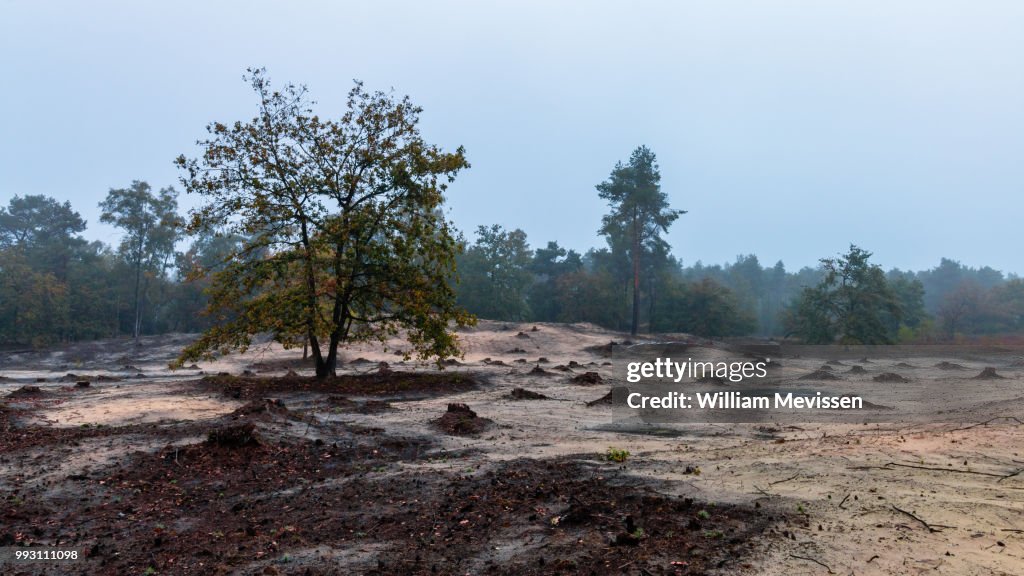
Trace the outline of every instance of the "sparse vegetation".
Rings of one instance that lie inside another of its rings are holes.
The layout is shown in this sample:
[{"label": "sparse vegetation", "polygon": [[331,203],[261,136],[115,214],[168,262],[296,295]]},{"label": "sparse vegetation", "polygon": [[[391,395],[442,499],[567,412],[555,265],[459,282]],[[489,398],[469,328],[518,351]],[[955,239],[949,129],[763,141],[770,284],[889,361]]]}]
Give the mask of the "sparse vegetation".
[{"label": "sparse vegetation", "polygon": [[629,458],[630,454],[628,450],[609,447],[604,455],[606,460],[608,461],[620,463],[625,462]]}]

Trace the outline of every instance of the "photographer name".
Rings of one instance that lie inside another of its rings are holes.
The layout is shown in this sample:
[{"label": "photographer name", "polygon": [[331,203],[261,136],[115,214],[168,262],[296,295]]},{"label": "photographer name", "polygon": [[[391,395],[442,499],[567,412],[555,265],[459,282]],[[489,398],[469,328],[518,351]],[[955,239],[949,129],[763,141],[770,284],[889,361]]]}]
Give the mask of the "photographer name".
[{"label": "photographer name", "polygon": [[755,410],[780,409],[804,409],[819,410],[826,409],[854,410],[863,408],[863,399],[858,396],[826,396],[819,392],[812,396],[789,393],[776,393],[772,396],[756,395],[746,395],[737,391],[728,392],[698,392],[691,394],[680,392],[671,392],[648,396],[638,392],[629,393],[626,399],[627,406],[634,409],[690,409],[727,410],[732,409]]}]

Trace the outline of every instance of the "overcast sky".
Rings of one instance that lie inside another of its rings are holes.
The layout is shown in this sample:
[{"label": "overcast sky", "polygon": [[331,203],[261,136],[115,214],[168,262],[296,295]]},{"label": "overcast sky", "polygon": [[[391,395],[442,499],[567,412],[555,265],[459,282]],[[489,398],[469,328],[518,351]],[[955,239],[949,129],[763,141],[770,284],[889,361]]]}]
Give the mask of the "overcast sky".
[{"label": "overcast sky", "polygon": [[[307,83],[323,114],[340,115],[353,78],[373,89],[393,88],[423,106],[422,130],[426,139],[449,148],[464,145],[473,168],[461,175],[448,196],[451,215],[461,230],[493,223],[525,229],[534,247],[552,240],[579,250],[604,244],[595,232],[606,209],[593,188],[638,145],[647,144],[659,156],[663,187],[674,207],[689,210],[674,226],[668,238],[684,264],[731,262],[738,254],[755,253],[766,266],[780,259],[792,270],[844,250],[852,242],[872,251],[885,268],[924,269],[936,266],[941,256],[1023,274],[1021,239],[1024,191],[1024,2],[972,0],[612,2],[548,1],[190,2],[0,0],[0,205],[15,195],[44,194],[70,201],[90,223],[89,237],[116,243],[117,231],[99,224],[97,204],[109,190],[142,178],[157,188],[178,183],[173,157],[193,153],[208,121],[248,120],[255,114],[255,97],[241,79],[246,66],[265,66],[275,82]],[[197,199],[182,196],[183,207],[194,206]]]}]

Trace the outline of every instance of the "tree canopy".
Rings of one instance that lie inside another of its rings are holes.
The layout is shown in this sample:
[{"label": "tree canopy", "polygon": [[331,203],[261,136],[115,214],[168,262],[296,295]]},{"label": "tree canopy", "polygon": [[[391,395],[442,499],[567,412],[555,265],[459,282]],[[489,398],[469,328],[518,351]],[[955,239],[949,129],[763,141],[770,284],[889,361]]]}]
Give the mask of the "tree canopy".
[{"label": "tree canopy", "polygon": [[180,361],[204,357],[218,351],[247,348],[254,334],[269,333],[286,347],[309,342],[319,378],[335,374],[340,343],[386,339],[402,332],[419,356],[442,358],[458,353],[457,340],[449,324],[465,325],[473,319],[457,307],[451,283],[457,246],[449,223],[440,211],[444,192],[457,173],[469,166],[462,148],[450,153],[424,141],[417,127],[421,110],[408,99],[381,92],[367,92],[358,81],[349,93],[346,111],[335,120],[315,115],[305,87],[290,85],[274,90],[264,70],[250,70],[248,79],[259,100],[257,115],[249,122],[211,123],[200,158],[178,158],[186,191],[204,197],[205,203],[191,213],[190,232],[218,230],[245,238],[221,270],[213,273],[208,310],[217,322],[181,355]]},{"label": "tree canopy", "polygon": [[887,344],[895,341],[897,330],[905,315],[898,296],[891,286],[880,266],[869,263],[871,253],[852,244],[846,255],[821,260],[825,276],[817,286],[805,288],[793,304],[788,322],[791,332],[799,336],[807,343],[824,344],[836,342],[860,344]]}]

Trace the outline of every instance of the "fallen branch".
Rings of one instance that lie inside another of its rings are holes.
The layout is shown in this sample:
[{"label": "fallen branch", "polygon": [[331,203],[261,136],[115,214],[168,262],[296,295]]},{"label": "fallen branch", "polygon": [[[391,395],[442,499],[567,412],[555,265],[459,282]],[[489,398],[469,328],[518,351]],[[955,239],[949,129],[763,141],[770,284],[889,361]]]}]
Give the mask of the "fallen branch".
[{"label": "fallen branch", "polygon": [[842,500],[839,504],[838,507],[841,509],[845,509],[844,505],[851,495],[853,493],[848,493]]},{"label": "fallen branch", "polygon": [[827,569],[829,574],[834,574],[834,573],[830,566],[814,558],[802,556],[795,554],[790,553],[789,556],[793,558],[812,562],[817,564]]},{"label": "fallen branch", "polygon": [[997,482],[1001,482],[1006,479],[1014,477],[1024,473],[1024,469],[1020,469],[1012,473],[1005,475],[998,480]]},{"label": "fallen branch", "polygon": [[894,510],[907,516],[913,519],[921,524],[932,533],[940,532],[942,528],[956,528],[952,526],[933,524],[928,523],[919,517],[894,505],[890,505]]},{"label": "fallen branch", "polygon": [[799,477],[799,474],[794,474],[794,475],[790,477],[785,479],[772,482],[769,483],[769,486],[771,486],[789,481],[795,479]]},{"label": "fallen branch", "polygon": [[955,473],[978,475],[1003,479],[1017,475],[1024,472],[1024,470],[1017,471],[1009,475],[978,471],[917,465],[889,462],[881,466],[865,466],[851,467],[850,470],[864,470],[875,469],[890,470],[893,466],[898,467],[951,473]]},{"label": "fallen branch", "polygon": [[998,416],[985,421],[970,425],[965,427],[953,429],[949,431],[955,431],[968,430],[977,427],[981,426],[985,426],[994,421],[999,420],[1012,420],[1020,424],[1024,424],[1024,422],[1016,417],[1010,416]]}]

